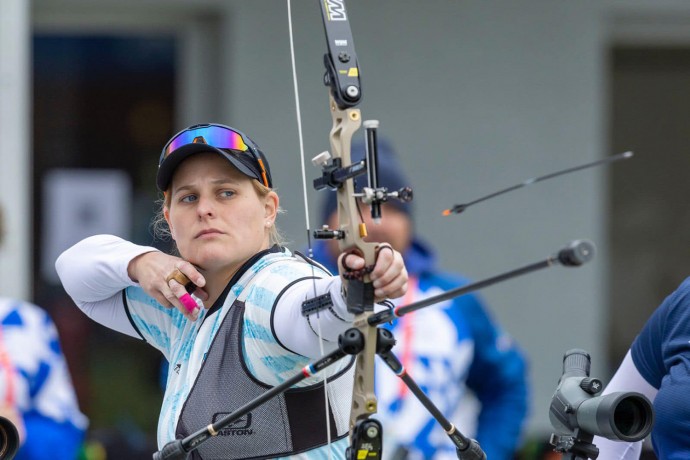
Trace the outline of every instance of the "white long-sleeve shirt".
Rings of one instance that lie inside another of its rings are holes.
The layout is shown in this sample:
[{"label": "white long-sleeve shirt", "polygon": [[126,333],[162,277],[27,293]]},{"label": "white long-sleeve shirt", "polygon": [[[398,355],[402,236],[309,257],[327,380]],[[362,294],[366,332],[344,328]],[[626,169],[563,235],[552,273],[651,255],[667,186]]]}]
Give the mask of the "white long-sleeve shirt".
[{"label": "white long-sleeve shirt", "polygon": [[[338,335],[351,326],[354,316],[348,312],[341,294],[341,279],[290,254],[287,250],[267,254],[244,272],[229,290],[221,308],[209,315],[203,308],[196,321],[188,321],[179,311],[161,306],[127,275],[127,266],[132,259],[155,248],[136,245],[111,235],[99,235],[86,239],[64,252],[56,261],[56,268],[65,289],[81,309],[95,321],[132,337],[142,338],[162,352],[171,364],[158,430],[158,442],[160,447],[175,438],[175,427],[185,400],[193,385],[224,316],[238,295],[246,295],[244,301],[256,306],[245,310],[244,327],[249,332],[243,336],[245,362],[250,372],[259,380],[269,385],[276,385],[294,375],[314,358],[321,356],[320,345],[327,352],[335,348]],[[333,303],[332,308],[310,316],[310,322],[301,313],[302,301],[330,292]],[[348,413],[350,403],[348,398],[329,398],[339,412]],[[347,365],[347,359],[323,372],[329,375],[337,373]],[[310,385],[323,378],[318,375],[302,381],[299,385]],[[242,294],[243,288],[249,282],[258,287]],[[323,341],[317,336],[319,330]]]},{"label": "white long-sleeve shirt", "polygon": [[[637,369],[632,358],[629,350],[622,363],[608,385],[602,393],[604,395],[620,391],[641,393],[653,402],[658,390],[648,383],[642,376]],[[599,453],[598,460],[635,460],[639,459],[641,453],[643,441],[631,442],[614,441],[601,437],[595,436],[593,442],[599,449]]]},{"label": "white long-sleeve shirt", "polygon": [[[56,262],[56,269],[65,290],[80,309],[95,321],[114,330],[136,338],[141,338],[129,319],[124,305],[121,290],[140,285],[128,276],[128,263],[136,257],[147,252],[158,251],[153,247],[136,245],[113,235],[96,235],[83,240],[62,253]],[[348,328],[354,317],[347,309],[341,294],[341,279],[329,276],[316,267],[314,272],[306,275],[322,278],[305,280],[295,284],[282,294],[276,306],[273,324],[278,339],[289,349],[310,358],[320,357],[318,338],[311,329],[319,330],[324,341],[335,342],[339,334]],[[332,310],[320,311],[318,319],[311,318],[312,327],[296,306],[304,300],[330,292],[334,304]]]}]

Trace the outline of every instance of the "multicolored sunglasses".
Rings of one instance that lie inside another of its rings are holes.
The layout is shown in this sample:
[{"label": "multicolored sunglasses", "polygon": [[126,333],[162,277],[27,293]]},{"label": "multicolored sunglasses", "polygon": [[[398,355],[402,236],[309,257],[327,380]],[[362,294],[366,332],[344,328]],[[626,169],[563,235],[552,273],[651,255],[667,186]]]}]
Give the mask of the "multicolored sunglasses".
[{"label": "multicolored sunglasses", "polygon": [[164,147],[159,160],[159,166],[171,154],[180,147],[189,144],[202,143],[217,148],[249,153],[255,161],[259,168],[261,182],[267,187],[271,187],[266,168],[262,159],[259,153],[258,147],[246,136],[234,129],[227,126],[216,124],[203,124],[192,126],[176,134]]}]

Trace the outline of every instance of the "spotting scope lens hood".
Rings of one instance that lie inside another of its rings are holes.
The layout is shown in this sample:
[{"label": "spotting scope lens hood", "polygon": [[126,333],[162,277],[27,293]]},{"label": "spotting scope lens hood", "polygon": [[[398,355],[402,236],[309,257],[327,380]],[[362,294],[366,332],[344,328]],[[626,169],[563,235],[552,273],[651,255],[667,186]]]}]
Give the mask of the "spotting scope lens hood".
[{"label": "spotting scope lens hood", "polygon": [[580,427],[591,433],[613,440],[618,440],[628,442],[635,442],[643,439],[649,435],[653,427],[654,419],[654,412],[650,401],[641,394],[632,392],[619,392],[592,398],[582,402],[577,411],[577,420]]},{"label": "spotting scope lens hood", "polygon": [[19,447],[19,436],[18,431],[14,424],[7,418],[0,416],[0,460],[9,460],[13,459],[17,452]]}]

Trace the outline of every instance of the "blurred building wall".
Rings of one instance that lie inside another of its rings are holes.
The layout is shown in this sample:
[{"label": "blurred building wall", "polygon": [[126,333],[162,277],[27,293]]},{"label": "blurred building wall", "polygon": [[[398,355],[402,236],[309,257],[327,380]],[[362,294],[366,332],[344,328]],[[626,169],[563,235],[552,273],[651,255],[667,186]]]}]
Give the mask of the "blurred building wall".
[{"label": "blurred building wall", "polygon": [[31,154],[30,120],[31,108],[29,95],[30,81],[30,13],[28,1],[23,0],[8,0],[0,3],[0,102],[0,187],[0,204],[4,217],[4,236],[0,251],[0,296],[28,299],[30,295],[31,283],[31,260],[32,250],[30,246],[32,228],[31,223]]},{"label": "blurred building wall", "polygon": [[[578,270],[556,267],[495,286],[481,292],[504,327],[519,341],[530,357],[534,395],[529,430],[534,433],[549,432],[547,408],[561,370],[562,354],[571,347],[585,348],[593,357],[593,375],[607,377],[606,331],[609,263],[607,189],[608,171],[604,168],[584,171],[522,190],[470,208],[461,216],[441,217],[442,210],[534,177],[612,155],[607,137],[607,51],[614,42],[677,40],[687,28],[690,6],[686,2],[657,0],[554,2],[549,0],[475,1],[348,1],[351,26],[361,68],[364,98],[361,106],[363,117],[381,120],[380,134],[393,140],[414,180],[417,229],[438,248],[442,267],[480,279],[546,258],[574,238],[589,238],[599,246],[596,260]],[[285,3],[274,0],[232,1],[123,1],[33,0],[32,23],[43,30],[119,31],[123,33],[155,33],[159,29],[176,30],[182,38],[177,120],[180,128],[193,122],[215,119],[248,132],[269,156],[283,207],[289,211],[278,222],[296,249],[307,245]],[[317,2],[294,1],[292,7],[309,185],[317,172],[307,160],[328,147],[329,117],[326,88],[322,85],[324,38]],[[319,226],[318,206],[321,196],[309,190],[311,227]],[[25,3],[11,0],[2,5],[15,4],[12,14],[21,24]],[[26,126],[11,134],[16,145],[25,145]],[[28,247],[15,254],[13,263],[21,266]],[[18,97],[2,84],[0,97]],[[24,45],[2,41],[2,51]],[[20,112],[30,110],[25,103],[17,101]],[[28,34],[15,29],[15,38]],[[30,228],[25,220],[19,230]],[[29,290],[19,278],[20,289]]]}]

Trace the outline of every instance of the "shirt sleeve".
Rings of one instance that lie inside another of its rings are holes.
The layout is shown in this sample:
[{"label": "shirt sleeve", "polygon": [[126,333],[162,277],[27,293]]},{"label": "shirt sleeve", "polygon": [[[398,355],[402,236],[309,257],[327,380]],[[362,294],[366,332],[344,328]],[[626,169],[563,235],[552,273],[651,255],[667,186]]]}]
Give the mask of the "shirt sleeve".
[{"label": "shirt sleeve", "polygon": [[[341,293],[341,281],[339,277],[330,276],[322,279],[305,279],[294,284],[280,295],[276,304],[273,315],[273,328],[279,342],[286,348],[293,352],[313,359],[321,356],[319,339],[323,340],[325,352],[333,351],[337,346],[339,335],[351,326],[355,316],[348,312],[346,305]],[[302,315],[302,303],[306,300],[329,293],[332,303],[330,307],[307,316]]]},{"label": "shirt sleeve", "polygon": [[690,278],[684,281],[673,293],[666,298],[650,317],[631,346],[631,356],[638,371],[650,385],[658,389],[662,379],[668,372],[668,364],[665,360],[667,355],[670,359],[679,351],[685,349],[687,339],[682,332],[690,320]]},{"label": "shirt sleeve", "polygon": [[[621,391],[627,392],[632,391],[641,393],[653,401],[658,390],[648,383],[643,377],[637,369],[631,355],[629,350],[623,361],[608,385],[602,393],[602,396],[608,394]],[[643,441],[631,442],[614,441],[599,436],[595,436],[593,442],[599,449],[598,460],[635,460],[639,459],[641,453]]]},{"label": "shirt sleeve", "polygon": [[152,247],[136,245],[113,235],[97,235],[85,239],[63,252],[56,261],[56,269],[65,290],[81,310],[98,323],[115,330],[137,338],[141,337],[131,322],[126,309],[122,292],[125,288],[139,285],[128,277],[127,268],[130,261],[139,255],[156,250]]},{"label": "shirt sleeve", "polygon": [[[125,311],[129,321],[140,338],[144,340],[162,353],[169,362],[174,354],[190,346],[190,342],[206,316],[207,310],[202,308],[201,313],[195,321],[189,321],[177,308],[168,308],[161,305],[157,300],[145,293],[143,289],[137,286],[130,286],[124,292]],[[199,305],[201,305],[200,299],[192,296]]]},{"label": "shirt sleeve", "polygon": [[[348,329],[353,318],[347,311],[340,292],[340,281],[338,277],[332,277],[317,267],[295,258],[286,258],[283,254],[275,257],[283,260],[271,261],[271,256],[251,268],[255,273],[250,285],[240,290],[236,302],[242,302],[244,306],[242,329],[243,353],[247,370],[260,381],[269,385],[277,385],[292,377],[314,359],[337,348],[337,331]],[[302,303],[306,300],[331,292],[333,311],[325,309],[306,317],[302,315]],[[339,372],[349,365],[350,359],[344,359],[326,370],[301,382],[296,386],[308,386]],[[322,340],[317,335],[321,326]],[[337,318],[333,312],[342,318]]]}]

